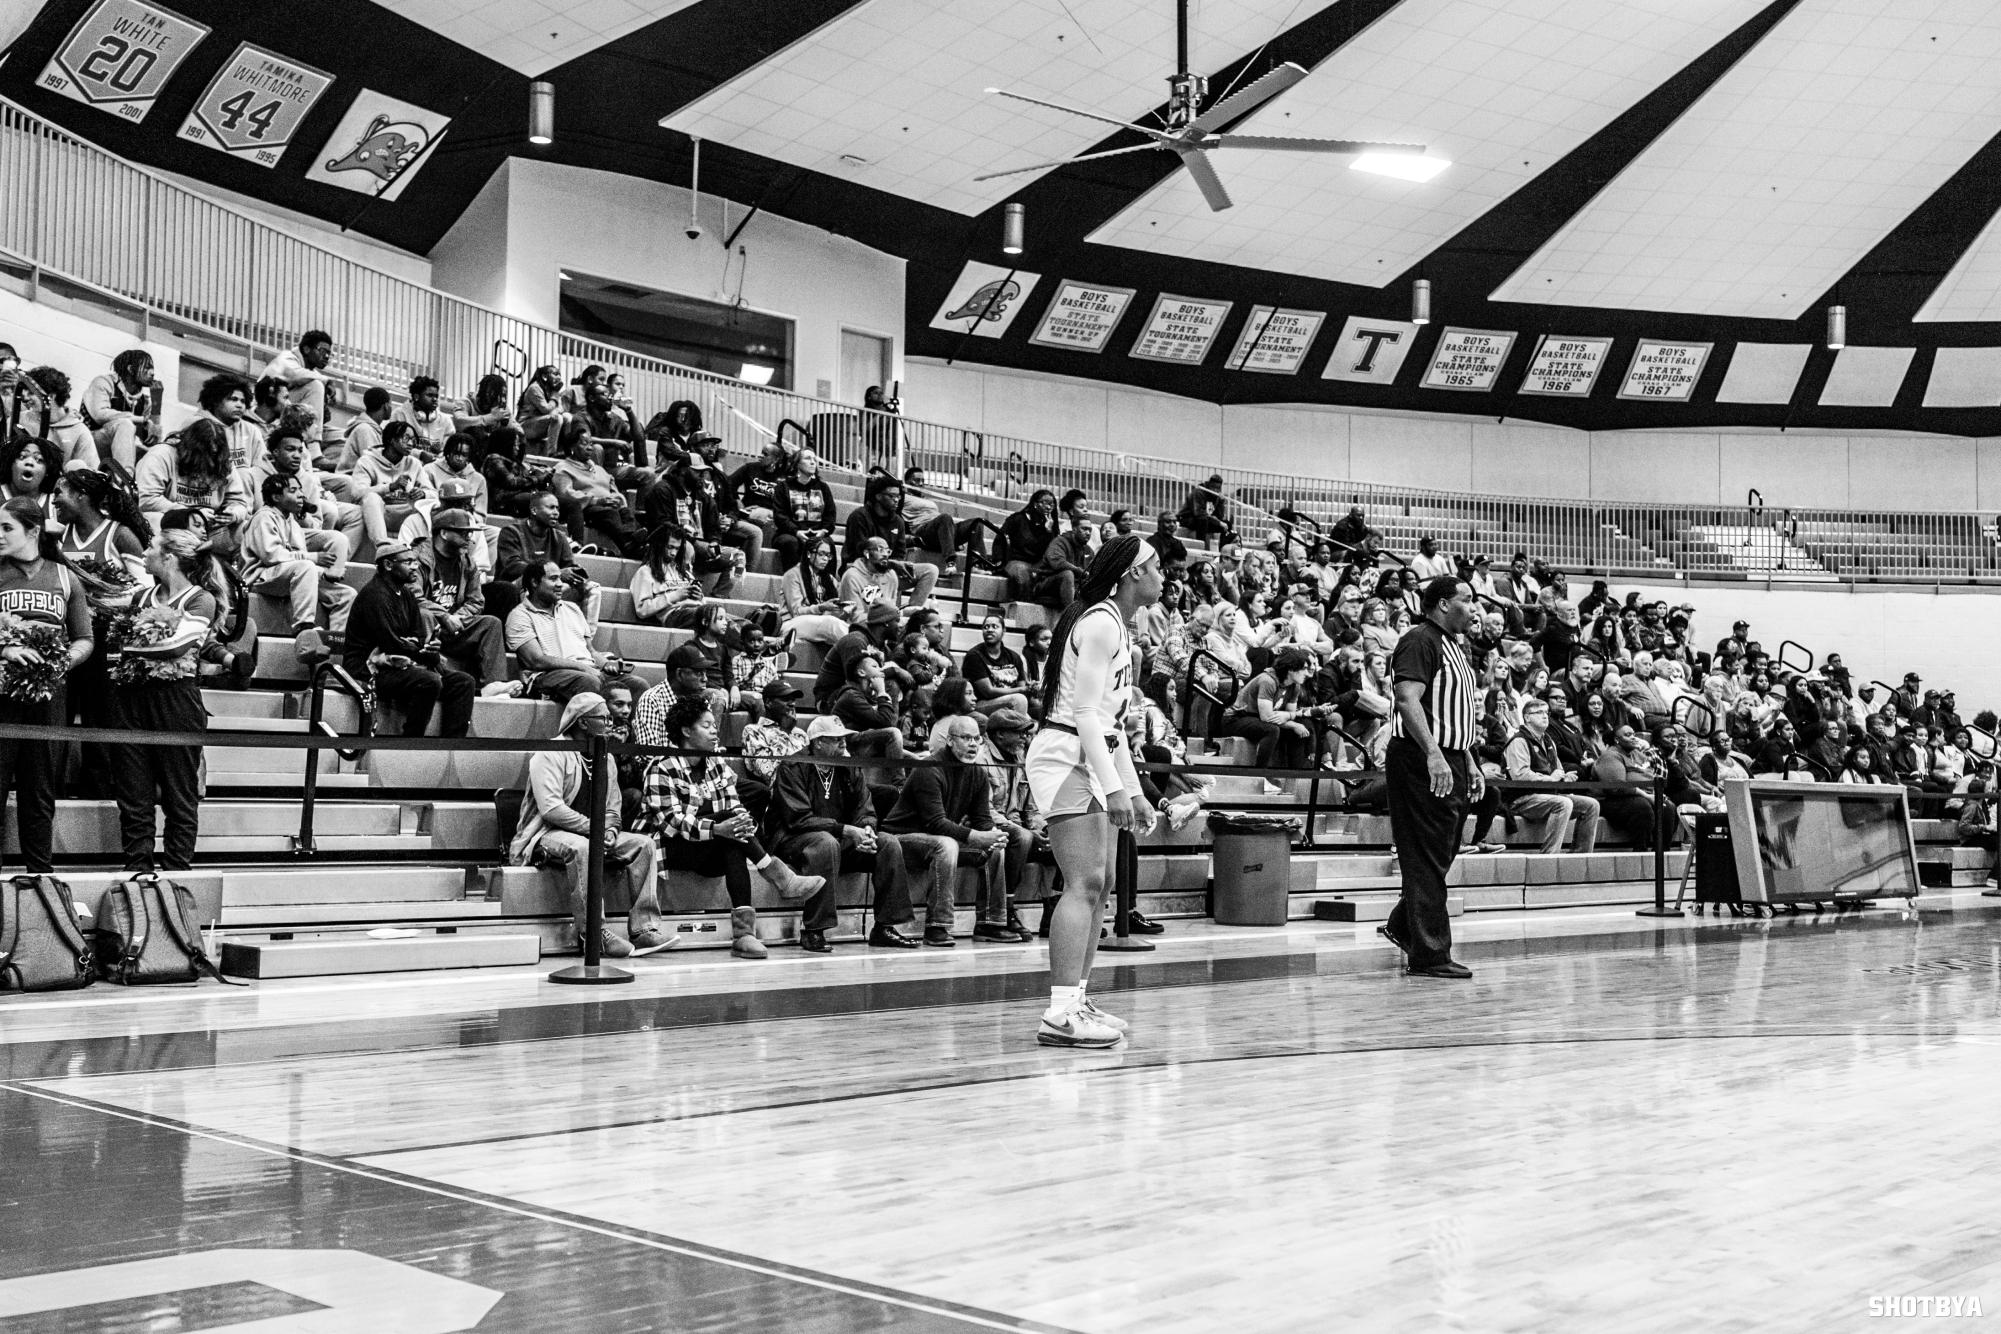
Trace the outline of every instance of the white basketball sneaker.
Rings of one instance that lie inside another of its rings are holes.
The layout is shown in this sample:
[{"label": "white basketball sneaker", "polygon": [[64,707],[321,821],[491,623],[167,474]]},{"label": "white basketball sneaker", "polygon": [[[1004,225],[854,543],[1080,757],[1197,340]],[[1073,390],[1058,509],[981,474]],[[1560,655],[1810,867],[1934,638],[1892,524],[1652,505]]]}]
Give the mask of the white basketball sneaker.
[{"label": "white basketball sneaker", "polygon": [[1103,1022],[1083,1003],[1061,1015],[1043,1014],[1036,1039],[1040,1045],[1071,1048],[1100,1049],[1114,1047],[1124,1040],[1124,1033]]},{"label": "white basketball sneaker", "polygon": [[1122,1034],[1129,1030],[1129,1023],[1122,1018],[1110,1014],[1100,1009],[1086,993],[1081,999],[1081,1007],[1086,1014],[1097,1022]]}]

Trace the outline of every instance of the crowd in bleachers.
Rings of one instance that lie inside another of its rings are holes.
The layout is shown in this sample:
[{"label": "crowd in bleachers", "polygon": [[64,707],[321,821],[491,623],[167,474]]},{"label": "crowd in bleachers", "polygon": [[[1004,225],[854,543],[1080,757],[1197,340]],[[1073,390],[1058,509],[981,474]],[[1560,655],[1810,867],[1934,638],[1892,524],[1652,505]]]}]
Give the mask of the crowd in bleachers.
[{"label": "crowd in bleachers", "polygon": [[[561,709],[554,736],[609,735],[693,754],[625,761],[609,807],[612,866],[634,878],[626,938],[606,932],[611,954],[667,947],[652,883],[656,867],[723,879],[739,955],[758,957],[752,876],[802,908],[805,947],[826,950],[838,875],[875,877],[874,946],[949,946],[957,872],[982,868],[976,939],[1026,940],[1014,893],[1047,844],[1014,762],[1040,715],[1047,632],[1036,609],[1067,606],[1097,546],[1149,517],[1097,510],[1088,492],[1039,489],[997,525],[933,487],[921,467],[869,472],[858,504],[842,514],[814,451],[772,442],[733,469],[693,401],[645,415],[613,372],[539,367],[518,390],[494,373],[457,401],[420,376],[398,398],[375,386],[345,420],[327,379],[333,340],[314,330],[252,378],[220,373],[202,383],[195,417],[163,433],[162,393],[145,352],[121,353],[75,404],[67,377],[0,356],[0,494],[21,535],[0,516],[0,592],[53,566],[76,659],[71,689],[38,711],[0,698],[0,717],[198,730],[200,684],[243,686],[259,676],[259,625],[282,624],[301,665],[338,664],[394,731],[465,736],[481,695],[548,700]],[[1698,640],[1693,609],[1593,585],[1584,593],[1527,554],[1446,553],[1428,536],[1408,555],[1390,552],[1360,506],[1324,522],[1282,502],[1252,512],[1215,475],[1152,520],[1166,591],[1132,626],[1141,661],[1128,726],[1145,761],[1185,763],[1184,732],[1245,738],[1261,768],[1326,771],[1355,808],[1376,804],[1395,691],[1388,662],[1428,580],[1450,575],[1473,587],[1484,615],[1466,641],[1482,683],[1480,763],[1492,779],[1472,821],[1471,846],[1489,848],[1496,822],[1537,826],[1544,850],[1592,848],[1601,816],[1635,847],[1669,836],[1638,789],[1659,774],[1677,809],[1716,809],[1725,778],[1769,774],[1898,784],[1962,817],[1969,839],[1992,842],[1991,761],[1947,692],[1857,686],[1835,656],[1812,672],[1780,663],[1740,624],[1711,648]],[[186,867],[200,800],[185,755],[130,765],[89,748],[67,791],[118,797],[130,869]],[[563,873],[580,901],[588,814],[576,755],[537,754],[509,855]],[[635,621],[686,632],[654,685],[598,636],[610,594],[627,599]],[[939,584],[982,574],[1005,580],[1019,614],[984,613],[977,644],[956,652]],[[1148,795],[1177,829],[1202,809],[1206,778],[1147,774]],[[1508,780],[1632,782],[1628,794],[1508,790]],[[581,562],[594,554],[634,562],[624,588],[606,589]],[[775,596],[735,598],[768,549],[779,574]],[[38,794],[22,845],[31,869],[48,869]],[[28,805],[29,742],[1,742]],[[166,852],[153,853],[153,806],[168,810]],[[816,672],[809,703],[787,674],[799,663]],[[4,641],[0,664],[23,665],[34,648]]]}]

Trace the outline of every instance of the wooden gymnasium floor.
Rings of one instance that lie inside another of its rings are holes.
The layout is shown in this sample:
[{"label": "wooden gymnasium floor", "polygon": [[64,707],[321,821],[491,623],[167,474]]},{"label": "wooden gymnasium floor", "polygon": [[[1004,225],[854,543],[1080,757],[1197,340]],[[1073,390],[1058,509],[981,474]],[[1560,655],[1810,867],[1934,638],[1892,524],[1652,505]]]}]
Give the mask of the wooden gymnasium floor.
[{"label": "wooden gymnasium floor", "polygon": [[0,1003],[0,1334],[94,1331],[427,1334],[451,1331],[1075,1330],[1103,1334],[1289,1330],[1733,1331],[1933,1328],[1932,1320],[1871,1317],[1870,1298],[1951,1295],[2001,1321],[2001,903],[1969,895],[1840,919],[1644,921],[1620,911],[1461,919],[1470,985],[1403,979],[1366,927],[1234,931],[1177,923],[1158,952],[1099,970],[1104,1002],[1136,1027],[1128,1050],[1086,1056],[1033,1045],[1041,951],[1003,946],[891,957],[857,948],[758,965],[672,955],[637,962],[634,986],[555,988],[536,970],[263,984],[250,991],[91,992]]}]

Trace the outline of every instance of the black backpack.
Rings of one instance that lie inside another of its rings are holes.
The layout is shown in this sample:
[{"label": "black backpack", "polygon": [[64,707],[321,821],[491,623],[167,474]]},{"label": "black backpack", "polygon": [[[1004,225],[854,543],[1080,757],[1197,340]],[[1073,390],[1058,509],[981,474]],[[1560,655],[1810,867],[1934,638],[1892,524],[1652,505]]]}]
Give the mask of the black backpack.
[{"label": "black backpack", "polygon": [[97,971],[105,980],[124,985],[195,983],[205,974],[230,985],[248,985],[220,974],[203,949],[194,893],[175,882],[163,881],[153,873],[141,873],[106,890],[99,903],[96,932]]},{"label": "black backpack", "polygon": [[78,989],[93,981],[91,948],[80,926],[69,885],[51,875],[17,875],[0,884],[0,988],[27,992]]}]

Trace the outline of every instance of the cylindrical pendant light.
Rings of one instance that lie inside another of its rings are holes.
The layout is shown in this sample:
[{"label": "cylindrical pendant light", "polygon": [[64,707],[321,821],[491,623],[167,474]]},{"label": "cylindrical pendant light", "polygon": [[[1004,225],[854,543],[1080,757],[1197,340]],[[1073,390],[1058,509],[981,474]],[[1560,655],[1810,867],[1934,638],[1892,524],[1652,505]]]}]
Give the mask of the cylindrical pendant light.
[{"label": "cylindrical pendant light", "polygon": [[1827,308],[1826,345],[1830,350],[1841,350],[1846,344],[1846,309],[1844,305],[1831,305]]},{"label": "cylindrical pendant light", "polygon": [[1023,254],[1025,233],[1025,204],[1013,201],[1004,206],[1002,252],[1010,256]]},{"label": "cylindrical pendant light", "polygon": [[547,145],[553,143],[555,112],[555,92],[553,84],[538,79],[530,84],[529,131],[528,140],[535,145]]},{"label": "cylindrical pendant light", "polygon": [[1418,325],[1427,325],[1431,319],[1431,284],[1429,280],[1420,278],[1414,281],[1412,292],[1412,307],[1411,322]]}]

